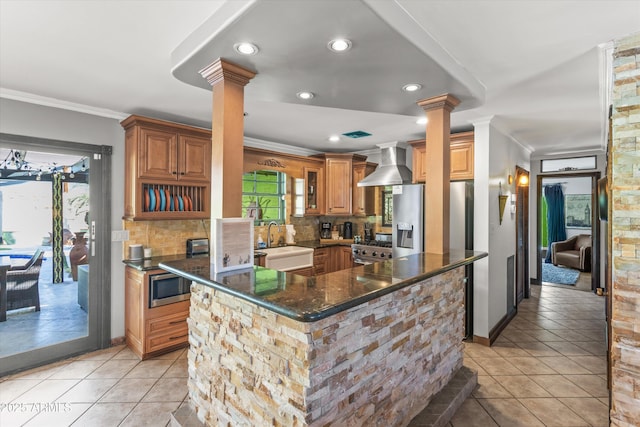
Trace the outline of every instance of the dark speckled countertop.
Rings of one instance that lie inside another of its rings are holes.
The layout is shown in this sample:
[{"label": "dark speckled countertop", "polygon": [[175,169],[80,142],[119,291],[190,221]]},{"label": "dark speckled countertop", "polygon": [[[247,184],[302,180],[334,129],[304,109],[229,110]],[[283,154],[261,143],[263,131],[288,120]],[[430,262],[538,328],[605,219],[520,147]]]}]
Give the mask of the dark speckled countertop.
[{"label": "dark speckled countertop", "polygon": [[485,252],[454,250],[444,255],[424,253],[347,269],[313,277],[308,277],[255,266],[250,268],[221,273],[214,273],[209,257],[175,259],[159,262],[159,268],[169,271],[258,305],[298,321],[309,322],[316,321],[343,311],[425,279],[473,262],[487,256]]},{"label": "dark speckled countertop", "polygon": [[[146,271],[160,269],[162,268],[158,264],[165,262],[187,259],[185,254],[177,254],[173,255],[160,256],[139,260],[123,260],[123,263],[128,266],[136,269],[142,271]],[[196,255],[195,258],[199,257],[204,259],[209,260],[209,255],[207,254],[205,255]]]}]

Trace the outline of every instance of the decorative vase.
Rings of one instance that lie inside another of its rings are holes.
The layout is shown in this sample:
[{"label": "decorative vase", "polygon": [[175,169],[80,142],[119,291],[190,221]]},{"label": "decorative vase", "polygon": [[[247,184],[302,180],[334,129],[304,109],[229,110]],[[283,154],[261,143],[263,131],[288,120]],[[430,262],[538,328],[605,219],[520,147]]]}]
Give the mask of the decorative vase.
[{"label": "decorative vase", "polygon": [[77,281],[78,277],[78,271],[77,266],[79,265],[88,264],[88,248],[86,244],[87,242],[84,236],[85,232],[76,232],[75,235],[74,245],[71,249],[69,255],[69,259],[71,267],[72,277],[73,281]]}]

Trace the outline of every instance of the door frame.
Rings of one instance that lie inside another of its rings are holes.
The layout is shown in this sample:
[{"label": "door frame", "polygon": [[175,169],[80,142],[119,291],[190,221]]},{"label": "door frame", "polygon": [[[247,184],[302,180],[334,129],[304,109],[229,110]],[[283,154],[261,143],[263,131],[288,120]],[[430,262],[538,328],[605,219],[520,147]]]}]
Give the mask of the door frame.
[{"label": "door frame", "polygon": [[111,164],[112,146],[99,145],[0,133],[0,147],[17,148],[33,151],[81,155],[87,156],[90,160],[89,172],[90,176],[90,224],[91,246],[89,250],[90,263],[89,276],[90,289],[88,301],[89,314],[88,319],[88,334],[84,337],[8,356],[1,359],[0,376],[13,372],[49,363],[75,355],[110,346],[111,342],[111,184]]},{"label": "door frame", "polygon": [[601,270],[600,265],[601,249],[600,222],[598,217],[597,200],[597,183],[601,176],[601,171],[594,171],[592,172],[560,173],[553,173],[539,174],[537,177],[537,190],[536,194],[538,207],[536,215],[537,227],[536,266],[537,276],[536,283],[542,285],[542,259],[540,251],[542,239],[541,222],[541,207],[540,198],[543,196],[542,191],[542,183],[543,179],[554,178],[570,178],[591,177],[591,195],[592,207],[591,211],[592,219],[592,223],[591,232],[592,236],[591,271],[591,291],[595,292],[596,288],[600,286],[600,278]]},{"label": "door frame", "polygon": [[[520,278],[523,291],[523,298],[530,298],[530,279],[529,256],[530,252],[529,231],[529,224],[530,218],[529,214],[530,194],[530,172],[523,168],[516,165],[515,181],[516,195],[516,247],[515,274],[516,278],[515,283],[516,288],[514,294],[516,310],[522,299],[518,299],[519,295],[518,291]],[[526,177],[526,184],[521,184],[521,177]],[[519,244],[520,238],[522,241],[522,253],[520,253]],[[520,233],[519,224],[522,220],[522,230]],[[522,200],[519,199],[522,195]]]}]

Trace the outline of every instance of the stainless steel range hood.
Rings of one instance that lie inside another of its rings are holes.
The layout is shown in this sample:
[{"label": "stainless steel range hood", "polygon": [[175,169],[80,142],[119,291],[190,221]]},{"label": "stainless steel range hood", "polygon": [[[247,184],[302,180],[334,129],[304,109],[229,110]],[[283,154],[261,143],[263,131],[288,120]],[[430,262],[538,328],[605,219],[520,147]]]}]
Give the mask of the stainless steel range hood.
[{"label": "stainless steel range hood", "polygon": [[379,144],[381,151],[381,160],[375,171],[356,184],[360,187],[399,185],[412,183],[412,172],[406,165],[406,149],[397,146],[397,142],[390,142],[392,143]]}]

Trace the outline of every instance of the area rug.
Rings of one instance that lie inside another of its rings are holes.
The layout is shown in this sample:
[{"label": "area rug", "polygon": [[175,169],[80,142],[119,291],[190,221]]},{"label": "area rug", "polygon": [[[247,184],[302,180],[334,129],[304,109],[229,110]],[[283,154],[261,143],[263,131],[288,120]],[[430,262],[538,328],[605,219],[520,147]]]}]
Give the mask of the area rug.
[{"label": "area rug", "polygon": [[548,282],[556,284],[575,285],[578,279],[580,272],[569,268],[559,267],[552,264],[543,262],[542,265],[542,278],[543,282]]}]

